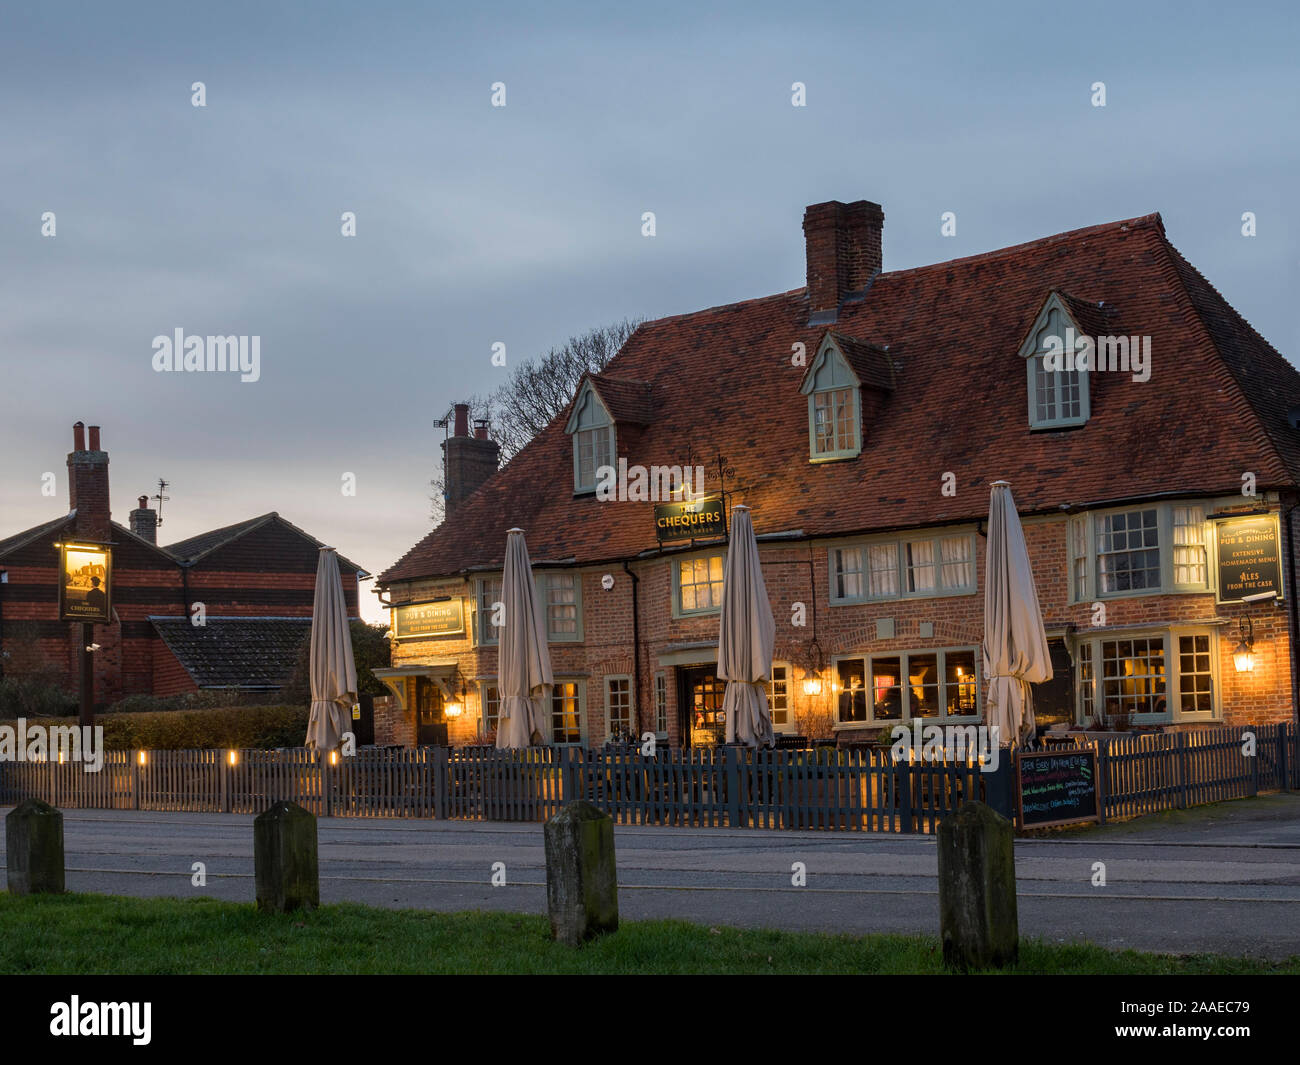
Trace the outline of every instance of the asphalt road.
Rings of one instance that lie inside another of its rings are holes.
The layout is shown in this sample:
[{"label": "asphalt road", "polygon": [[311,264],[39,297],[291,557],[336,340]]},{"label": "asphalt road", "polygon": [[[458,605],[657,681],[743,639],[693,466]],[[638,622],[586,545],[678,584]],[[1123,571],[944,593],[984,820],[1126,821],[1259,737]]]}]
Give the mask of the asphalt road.
[{"label": "asphalt road", "polygon": [[[1300,954],[1300,796],[1271,796],[1046,839],[1022,839],[1016,845],[1021,935],[1177,953],[1205,951],[1279,958]],[[709,924],[857,932],[938,932],[936,845],[932,837],[896,838],[846,833],[628,827],[615,830],[623,918],[673,917]],[[322,900],[449,911],[471,909],[545,913],[544,860],[541,825],[324,818],[319,824]],[[254,897],[251,816],[71,810],[64,812],[68,890],[143,896],[208,896],[250,902]],[[792,886],[794,862],[806,865],[807,886]],[[194,862],[205,864],[206,886],[192,885]],[[503,863],[505,885],[492,885],[494,863]],[[1105,887],[1093,884],[1097,861],[1105,864]]]}]

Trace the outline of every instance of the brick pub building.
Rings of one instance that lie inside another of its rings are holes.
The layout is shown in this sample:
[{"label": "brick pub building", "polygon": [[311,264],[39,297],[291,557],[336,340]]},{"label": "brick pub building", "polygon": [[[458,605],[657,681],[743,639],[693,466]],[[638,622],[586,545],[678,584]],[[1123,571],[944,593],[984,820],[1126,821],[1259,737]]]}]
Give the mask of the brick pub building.
[{"label": "brick pub building", "polygon": [[[777,628],[771,699],[777,731],[850,742],[909,719],[966,724],[982,717],[983,584],[990,482],[1007,479],[1022,517],[1056,672],[1034,692],[1040,726],[1183,727],[1292,720],[1296,705],[1295,532],[1300,489],[1300,376],[1171,245],[1159,214],[1096,226],[954,261],[896,272],[882,271],[882,208],[862,201],[813,205],[804,212],[807,285],[788,292],[642,324],[605,371],[584,378],[569,408],[508,464],[450,507],[445,521],[378,578],[393,607],[392,708],[376,722],[379,743],[472,742],[495,727],[497,651],[492,619],[508,528],[524,529],[546,615],[556,683],[549,719],[551,742],[598,746],[614,735],[652,731],[673,744],[713,744],[721,733],[716,647],[725,535],[662,542],[653,500],[600,499],[599,467],[705,467],[704,495],[750,506]],[[1094,339],[1110,360],[1092,368],[1051,360],[1069,335]]]},{"label": "brick pub building", "polygon": [[[112,624],[94,626],[95,702],[100,707],[132,694],[172,695],[214,688],[274,692],[289,678],[310,627],[319,542],[273,512],[163,547],[157,545],[157,515],[143,495],[129,515],[130,528],[111,520],[107,451],[102,450],[99,427],[74,426],[74,450],[68,454],[69,513],[0,541],[0,670],[47,669],[70,691],[77,691],[82,625],[58,621],[59,541],[111,542],[113,553]],[[358,618],[358,565],[339,558],[349,615]],[[202,626],[192,623],[199,603],[205,616]]]}]

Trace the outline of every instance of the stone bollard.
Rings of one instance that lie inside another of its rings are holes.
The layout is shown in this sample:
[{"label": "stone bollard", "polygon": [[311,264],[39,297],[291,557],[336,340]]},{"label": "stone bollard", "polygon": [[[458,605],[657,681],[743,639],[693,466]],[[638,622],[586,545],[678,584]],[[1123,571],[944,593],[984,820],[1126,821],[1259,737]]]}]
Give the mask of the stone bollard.
[{"label": "stone bollard", "polygon": [[14,895],[45,893],[63,893],[65,889],[65,864],[62,814],[58,809],[39,799],[28,798],[16,806],[5,818],[8,892]]},{"label": "stone bollard", "polygon": [[259,911],[286,912],[298,909],[312,909],[319,906],[319,884],[316,818],[308,811],[292,801],[279,801],[254,819],[254,844],[256,899]]},{"label": "stone bollard", "polygon": [[553,937],[557,941],[575,947],[600,933],[618,929],[617,885],[613,822],[607,814],[588,802],[580,800],[568,803],[544,825],[548,907]]},{"label": "stone bollard", "polygon": [[938,865],[941,929],[945,965],[962,970],[996,968],[1014,964],[1018,957],[1018,927],[1012,823],[981,802],[968,800],[956,814],[941,820],[938,831]]}]

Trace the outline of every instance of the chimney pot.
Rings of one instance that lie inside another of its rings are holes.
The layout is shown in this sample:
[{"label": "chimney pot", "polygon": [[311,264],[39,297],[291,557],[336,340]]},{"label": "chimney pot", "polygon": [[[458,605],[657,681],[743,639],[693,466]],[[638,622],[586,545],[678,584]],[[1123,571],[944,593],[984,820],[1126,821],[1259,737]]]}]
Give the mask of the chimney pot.
[{"label": "chimney pot", "polygon": [[488,440],[488,424],[486,419],[476,419],[475,426],[474,435],[476,439],[483,440]]},{"label": "chimney pot", "polygon": [[142,509],[147,508],[147,496],[143,495],[138,498],[138,507]]},{"label": "chimney pot", "polygon": [[84,423],[79,421],[74,424],[74,451],[80,452],[85,450]]},{"label": "chimney pot", "polygon": [[89,426],[89,450],[93,451],[97,451],[101,450],[100,445],[100,426]]},{"label": "chimney pot", "polygon": [[469,405],[464,403],[459,403],[454,405],[455,418],[454,423],[454,436],[459,437],[465,437],[469,436]]}]

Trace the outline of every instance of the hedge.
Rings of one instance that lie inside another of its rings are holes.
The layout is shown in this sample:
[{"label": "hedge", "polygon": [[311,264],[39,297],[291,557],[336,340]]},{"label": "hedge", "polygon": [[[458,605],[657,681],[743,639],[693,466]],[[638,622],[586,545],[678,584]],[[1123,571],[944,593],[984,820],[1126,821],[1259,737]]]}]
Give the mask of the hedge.
[{"label": "hedge", "polygon": [[[310,708],[303,706],[271,706],[257,705],[185,711],[103,714],[96,716],[96,724],[104,727],[104,745],[107,750],[243,749],[268,749],[303,746]],[[78,724],[78,718],[35,718],[30,721],[46,726]]]}]

